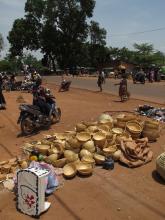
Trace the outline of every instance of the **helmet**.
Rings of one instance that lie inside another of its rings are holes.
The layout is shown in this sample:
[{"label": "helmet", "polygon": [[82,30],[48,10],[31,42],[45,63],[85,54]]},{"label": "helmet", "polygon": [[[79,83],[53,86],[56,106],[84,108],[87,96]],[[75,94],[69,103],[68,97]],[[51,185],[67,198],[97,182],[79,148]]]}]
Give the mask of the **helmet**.
[{"label": "helmet", "polygon": [[51,93],[50,89],[46,88],[45,91],[46,94],[50,94]]}]

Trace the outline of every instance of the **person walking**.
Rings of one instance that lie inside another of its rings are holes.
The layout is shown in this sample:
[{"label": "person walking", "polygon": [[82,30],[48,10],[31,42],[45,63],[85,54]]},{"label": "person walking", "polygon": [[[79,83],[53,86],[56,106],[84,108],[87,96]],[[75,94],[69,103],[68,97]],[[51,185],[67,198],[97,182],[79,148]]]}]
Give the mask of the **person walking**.
[{"label": "person walking", "polygon": [[127,80],[125,76],[123,76],[122,81],[121,79],[120,83],[114,84],[116,85],[114,86],[119,85],[119,97],[120,97],[122,102],[128,99],[130,94],[129,93],[127,89]]},{"label": "person walking", "polygon": [[155,75],[154,69],[151,69],[150,73],[149,74],[149,82],[152,83],[154,82],[154,73]]},{"label": "person walking", "polygon": [[104,82],[104,80],[103,75],[101,71],[99,71],[98,77],[97,84],[100,89],[100,92],[102,92],[102,85]]},{"label": "person walking", "polygon": [[2,90],[3,78],[1,73],[0,76],[0,109],[6,109],[6,103]]},{"label": "person walking", "polygon": [[105,72],[102,70],[101,72],[104,85],[105,83]]}]

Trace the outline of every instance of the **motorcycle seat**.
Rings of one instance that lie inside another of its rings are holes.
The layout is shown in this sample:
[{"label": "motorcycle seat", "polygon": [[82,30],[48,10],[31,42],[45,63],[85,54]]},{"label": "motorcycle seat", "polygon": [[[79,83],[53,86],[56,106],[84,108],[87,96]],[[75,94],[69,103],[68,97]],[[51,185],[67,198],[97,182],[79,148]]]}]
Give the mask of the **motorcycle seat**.
[{"label": "motorcycle seat", "polygon": [[29,108],[36,110],[40,110],[40,108],[38,106],[34,105],[28,105]]}]

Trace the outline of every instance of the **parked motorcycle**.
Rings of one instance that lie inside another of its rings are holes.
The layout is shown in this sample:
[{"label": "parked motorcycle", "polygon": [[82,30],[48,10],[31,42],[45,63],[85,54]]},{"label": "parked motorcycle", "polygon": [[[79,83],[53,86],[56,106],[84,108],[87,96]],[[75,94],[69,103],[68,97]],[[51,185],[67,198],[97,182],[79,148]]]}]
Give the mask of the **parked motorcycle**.
[{"label": "parked motorcycle", "polygon": [[24,81],[26,82],[22,82],[20,90],[22,91],[26,91],[30,93],[32,91],[34,84],[34,82],[30,82],[32,81],[28,82]]},{"label": "parked motorcycle", "polygon": [[3,79],[2,89],[6,91],[7,92],[11,91],[11,85],[10,81],[5,79],[4,81]]},{"label": "parked motorcycle", "polygon": [[133,83],[136,84],[138,82],[142,83],[140,84],[145,84],[145,74],[144,74],[140,72],[139,72],[135,74],[134,73],[132,77],[133,79]]},{"label": "parked motorcycle", "polygon": [[21,112],[17,122],[17,124],[20,124],[21,130],[23,135],[29,135],[33,133],[38,129],[43,126],[50,126],[51,124],[59,122],[61,117],[61,110],[58,106],[57,108],[55,101],[52,105],[51,103],[51,109],[49,115],[49,117],[42,113],[39,107],[36,105],[21,104],[19,108]]}]

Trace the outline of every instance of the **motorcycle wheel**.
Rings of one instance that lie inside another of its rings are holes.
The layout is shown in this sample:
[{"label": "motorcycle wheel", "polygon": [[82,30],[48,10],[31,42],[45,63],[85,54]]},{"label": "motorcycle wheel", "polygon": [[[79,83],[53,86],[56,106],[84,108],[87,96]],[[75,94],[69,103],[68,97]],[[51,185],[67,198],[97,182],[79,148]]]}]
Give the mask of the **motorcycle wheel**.
[{"label": "motorcycle wheel", "polygon": [[53,113],[52,116],[51,120],[52,124],[57,123],[60,121],[61,117],[61,109],[59,108],[57,108],[56,112]]},{"label": "motorcycle wheel", "polygon": [[21,128],[22,134],[26,136],[32,134],[34,131],[34,126],[31,119],[30,115],[26,116],[21,122]]}]

